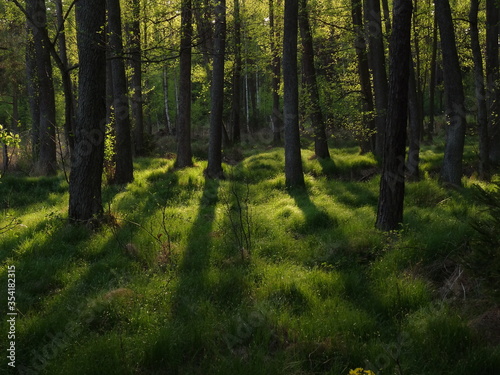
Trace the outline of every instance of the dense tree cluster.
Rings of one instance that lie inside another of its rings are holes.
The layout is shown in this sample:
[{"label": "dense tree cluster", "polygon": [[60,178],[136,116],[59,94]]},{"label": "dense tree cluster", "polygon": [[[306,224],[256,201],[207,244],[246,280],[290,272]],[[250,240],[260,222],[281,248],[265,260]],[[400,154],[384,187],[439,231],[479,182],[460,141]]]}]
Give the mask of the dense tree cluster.
[{"label": "dense tree cluster", "polygon": [[[478,133],[478,174],[486,180],[500,161],[500,106],[498,39],[499,6],[496,0],[394,0],[300,0],[234,1],[176,0],[167,2],[138,0],[77,1],[11,0],[0,5],[0,123],[23,138],[31,152],[33,174],[54,175],[61,166],[70,169],[70,220],[87,222],[102,215],[100,195],[105,138],[110,132],[114,139],[112,183],[123,184],[133,180],[133,156],[147,155],[159,136],[175,137],[177,146],[176,167],[183,168],[193,166],[192,139],[208,133],[206,178],[223,178],[222,147],[265,139],[271,144],[285,147],[285,175],[288,188],[304,186],[301,158],[301,142],[310,141],[318,158],[329,158],[328,137],[346,137],[357,142],[362,153],[372,152],[380,161],[382,172],[377,227],[386,230],[396,229],[402,221],[405,178],[418,179],[420,142],[443,130],[447,136],[440,178],[445,185],[459,186],[464,172],[462,160],[466,133]],[[4,169],[8,168],[6,148],[4,144]],[[106,133],[106,124],[113,131]]]}]

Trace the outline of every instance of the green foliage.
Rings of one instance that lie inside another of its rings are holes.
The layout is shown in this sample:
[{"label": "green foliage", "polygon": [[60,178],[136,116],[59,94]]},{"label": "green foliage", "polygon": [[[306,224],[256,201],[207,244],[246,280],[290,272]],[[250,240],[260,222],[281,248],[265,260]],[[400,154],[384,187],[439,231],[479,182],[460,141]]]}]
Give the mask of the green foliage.
[{"label": "green foliage", "polygon": [[476,233],[472,243],[472,249],[471,253],[466,259],[467,264],[477,278],[482,281],[487,293],[493,295],[497,301],[500,300],[500,200],[500,183],[497,182],[491,189],[485,189],[478,185],[474,185],[473,189],[475,198],[478,203],[486,207],[486,216],[470,222]]},{"label": "green foliage", "polygon": [[14,147],[19,145],[21,141],[19,134],[15,134],[3,128],[3,127],[0,123],[0,143],[2,143],[6,145],[7,146],[12,146]]}]

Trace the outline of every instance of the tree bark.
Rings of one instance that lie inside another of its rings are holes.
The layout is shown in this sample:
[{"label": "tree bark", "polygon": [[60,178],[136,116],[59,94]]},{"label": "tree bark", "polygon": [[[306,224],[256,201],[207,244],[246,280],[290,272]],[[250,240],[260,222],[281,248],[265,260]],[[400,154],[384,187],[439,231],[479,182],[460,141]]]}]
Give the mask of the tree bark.
[{"label": "tree bark", "polygon": [[477,127],[479,135],[479,177],[484,180],[489,180],[489,150],[488,127],[486,93],[485,89],[484,78],[483,61],[481,47],[479,39],[478,18],[479,0],[471,0],[471,5],[469,15],[470,26],[471,46],[474,64],[474,74],[475,92],[477,107]]},{"label": "tree bark", "polygon": [[437,23],[437,19],[434,14],[432,50],[430,68],[429,98],[429,116],[428,135],[428,139],[432,141],[434,132],[435,122],[435,100],[436,82],[437,60],[437,41],[438,37],[437,33],[438,29]]},{"label": "tree bark", "polygon": [[408,88],[411,51],[410,39],[411,31],[412,0],[395,0],[393,12],[393,27],[390,42],[390,63],[389,102],[387,116],[386,138],[384,143],[383,166],[381,177],[376,226],[379,230],[388,231],[398,229],[403,220],[403,211],[405,180],[404,169],[408,98]]},{"label": "tree bark", "polygon": [[232,82],[232,97],[231,114],[230,118],[231,122],[230,126],[230,130],[232,134],[231,137],[232,142],[236,144],[241,141],[241,76],[242,68],[241,45],[241,30],[240,7],[240,0],[234,0],[234,62]]},{"label": "tree bark", "polygon": [[65,137],[70,150],[70,155],[74,149],[75,112],[76,110],[75,103],[76,101],[74,96],[67,55],[66,40],[62,0],[55,0],[58,28],[60,31],[58,38],[58,43],[59,55],[62,66],[61,75],[65,100]]},{"label": "tree bark", "polygon": [[443,58],[443,62],[444,84],[447,96],[446,111],[448,121],[443,164],[441,172],[441,181],[446,184],[460,186],[462,175],[462,160],[464,147],[466,124],[464,100],[464,91],[456,44],[455,35],[449,0],[435,0],[435,10],[440,32],[441,46]]},{"label": "tree bark", "polygon": [[168,78],[168,71],[169,69],[167,64],[166,63],[163,67],[163,86],[164,102],[165,124],[165,129],[168,135],[172,135],[173,133],[171,124],[170,111],[169,100],[169,96],[168,89],[169,91]]},{"label": "tree bark", "polygon": [[27,7],[26,11],[34,23],[29,22],[33,36],[34,47],[36,51],[36,63],[38,79],[38,86],[40,94],[39,99],[40,116],[39,125],[39,153],[36,165],[37,173],[45,176],[57,174],[56,145],[55,135],[56,119],[55,96],[53,81],[52,67],[50,56],[50,51],[52,47],[48,44],[47,21],[45,2],[36,0],[28,0],[26,3]]},{"label": "tree bark", "polygon": [[215,7],[215,25],[212,74],[211,99],[210,136],[208,158],[208,164],[205,175],[209,178],[218,179],[224,177],[222,166],[222,140],[224,84],[224,71],[225,49],[226,27],[226,0],[218,0]]},{"label": "tree bark", "polygon": [[279,43],[280,37],[277,14],[281,13],[275,11],[275,7],[281,7],[281,0],[278,0],[276,5],[273,0],[269,0],[270,26],[270,46],[272,58],[271,62],[272,88],[272,102],[273,100],[271,119],[273,134],[273,145],[278,146],[281,142],[281,132],[283,127],[280,106],[280,99],[279,92],[281,73],[281,61],[279,49]]},{"label": "tree bark", "polygon": [[375,119],[377,133],[376,134],[376,140],[375,155],[381,157],[383,153],[383,143],[385,138],[386,114],[388,102],[388,87],[385,58],[385,51],[382,31],[380,9],[380,0],[365,0],[365,17],[367,22],[369,49],[369,60],[373,75],[373,84],[375,96],[375,106],[376,110]]},{"label": "tree bark", "polygon": [[132,112],[132,120],[134,132],[134,150],[136,155],[143,155],[148,151],[144,149],[144,125],[143,104],[142,81],[141,41],[140,20],[140,0],[132,0],[130,4],[130,12],[131,20],[127,21],[128,48],[130,56],[130,65],[132,72],[130,80],[130,84],[132,92],[131,108]]},{"label": "tree bark", "polygon": [[320,97],[317,83],[316,70],[314,63],[314,52],[312,35],[309,22],[309,16],[307,0],[300,0],[299,9],[299,24],[301,36],[302,48],[302,65],[305,84],[308,91],[311,102],[311,121],[314,134],[315,152],[316,156],[320,158],[330,158],[324,120],[322,110],[320,104]]},{"label": "tree bark", "polygon": [[[361,0],[351,0],[352,19],[353,21],[354,31],[356,35],[355,41],[355,45],[358,67],[358,73],[360,81],[362,99],[363,122],[371,132],[376,130],[375,121],[373,115],[374,110],[372,88],[371,89],[370,73],[366,48],[366,42],[363,33],[362,8]],[[376,152],[376,141],[377,137],[375,132],[370,138],[368,142],[364,141],[361,142],[361,148],[362,154],[371,151]]]},{"label": "tree bark", "polygon": [[28,25],[27,30],[26,61],[27,93],[29,100],[29,104],[31,119],[31,133],[32,153],[32,157],[35,162],[38,158],[40,141],[40,94],[36,62],[36,52],[34,44],[34,31]]},{"label": "tree bark", "polygon": [[193,166],[192,158],[191,139],[191,72],[192,50],[192,36],[193,32],[192,21],[192,0],[182,0],[181,11],[181,34],[180,57],[179,102],[179,110],[177,130],[177,156],[175,164],[177,168],[183,168]]},{"label": "tree bark", "polygon": [[285,176],[287,188],[300,188],[305,186],[302,166],[300,138],[298,118],[298,88],[297,65],[297,44],[298,22],[298,0],[285,0],[284,23],[283,54],[284,105],[285,157]]},{"label": "tree bark", "polygon": [[409,133],[408,139],[409,141],[409,148],[406,166],[408,174],[408,180],[416,181],[420,179],[419,168],[419,163],[421,123],[420,118],[420,107],[418,94],[417,81],[413,60],[411,57],[410,60],[409,83],[408,82],[409,90],[408,97],[409,127],[408,125]]},{"label": "tree bark", "polygon": [[75,133],[75,151],[72,160],[69,189],[69,220],[74,223],[82,223],[93,226],[97,225],[103,214],[101,192],[104,150],[104,129],[106,113],[105,97],[106,93],[106,55],[104,45],[104,37],[102,31],[105,25],[106,11],[105,2],[98,0],[77,1],[76,8],[76,18],[78,34],[79,76],[79,88],[77,116],[77,125]]},{"label": "tree bark", "polygon": [[127,84],[125,72],[125,66],[123,56],[123,49],[121,19],[121,12],[119,0],[106,0],[108,20],[109,40],[109,46],[111,53],[111,65],[113,89],[113,102],[115,126],[116,146],[115,150],[116,154],[116,168],[114,178],[112,182],[115,184],[125,184],[133,181],[133,170],[132,151],[131,130],[129,104]]},{"label": "tree bark", "polygon": [[486,75],[488,104],[489,121],[489,132],[491,136],[490,140],[489,157],[492,164],[499,165],[500,163],[500,93],[499,80],[500,76],[499,71],[499,49],[498,44],[499,24],[499,8],[497,0],[486,0]]}]

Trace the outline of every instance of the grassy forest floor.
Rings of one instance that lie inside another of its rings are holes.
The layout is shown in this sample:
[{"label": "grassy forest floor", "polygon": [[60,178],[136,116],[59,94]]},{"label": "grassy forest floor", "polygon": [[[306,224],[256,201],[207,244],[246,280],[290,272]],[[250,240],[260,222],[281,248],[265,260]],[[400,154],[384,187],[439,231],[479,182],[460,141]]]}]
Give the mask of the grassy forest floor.
[{"label": "grassy forest floor", "polygon": [[[17,306],[16,357],[17,372],[47,374],[325,374],[346,375],[354,368],[366,368],[378,374],[494,374],[500,367],[500,313],[493,300],[463,263],[475,234],[470,222],[485,215],[484,207],[473,199],[472,185],[479,182],[472,176],[463,178],[464,188],[446,191],[436,182],[444,143],[422,147],[422,181],[407,184],[403,230],[386,235],[374,229],[379,181],[376,162],[371,155],[359,155],[358,148],[331,148],[333,162],[319,162],[311,151],[303,150],[307,192],[289,192],[285,188],[283,149],[249,148],[243,151],[241,162],[225,166],[226,181],[206,181],[202,174],[207,162],[198,159],[193,169],[173,170],[173,158],[143,158],[135,160],[135,181],[125,187],[105,186],[103,195],[108,221],[98,233],[67,224],[68,187],[63,175],[51,178],[5,176],[0,183],[1,214],[18,218],[21,224],[0,236],[0,283],[2,311],[7,305],[7,265],[15,265]],[[465,163],[472,166],[477,153],[472,143],[466,146]],[[5,316],[0,323],[2,349],[7,341],[8,325]],[[4,351],[0,373],[10,373]]]}]

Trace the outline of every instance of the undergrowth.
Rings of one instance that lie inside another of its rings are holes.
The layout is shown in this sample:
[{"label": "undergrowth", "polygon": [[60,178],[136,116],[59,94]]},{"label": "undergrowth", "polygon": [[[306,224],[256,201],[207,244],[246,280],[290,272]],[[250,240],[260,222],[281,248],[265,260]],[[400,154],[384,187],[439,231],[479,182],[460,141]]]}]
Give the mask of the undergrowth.
[{"label": "undergrowth", "polygon": [[[283,150],[275,149],[254,153],[233,166],[223,165],[228,179],[214,182],[202,177],[207,163],[198,159],[192,169],[174,170],[173,160],[157,158],[136,159],[135,181],[124,187],[106,186],[103,195],[105,206],[114,221],[96,232],[66,224],[67,186],[62,176],[50,178],[3,178],[0,185],[0,209],[20,222],[0,237],[1,285],[7,284],[7,265],[16,266],[16,362],[18,369],[41,374],[347,374],[351,373],[448,374],[494,373],[500,365],[500,352],[493,339],[485,341],[473,323],[489,306],[481,289],[467,288],[474,283],[473,275],[457,277],[476,233],[469,220],[486,220],[485,203],[474,199],[473,179],[465,179],[464,189],[452,192],[441,188],[432,173],[437,153],[431,147],[422,151],[423,181],[408,183],[403,230],[386,235],[374,229],[378,189],[377,164],[372,155],[358,155],[357,149],[331,149],[332,161],[320,161],[305,149],[303,156],[307,190],[287,192],[283,172]],[[0,329],[7,334],[7,321],[3,318]],[[4,360],[0,373],[9,373]],[[0,304],[7,307],[5,291]]]}]

